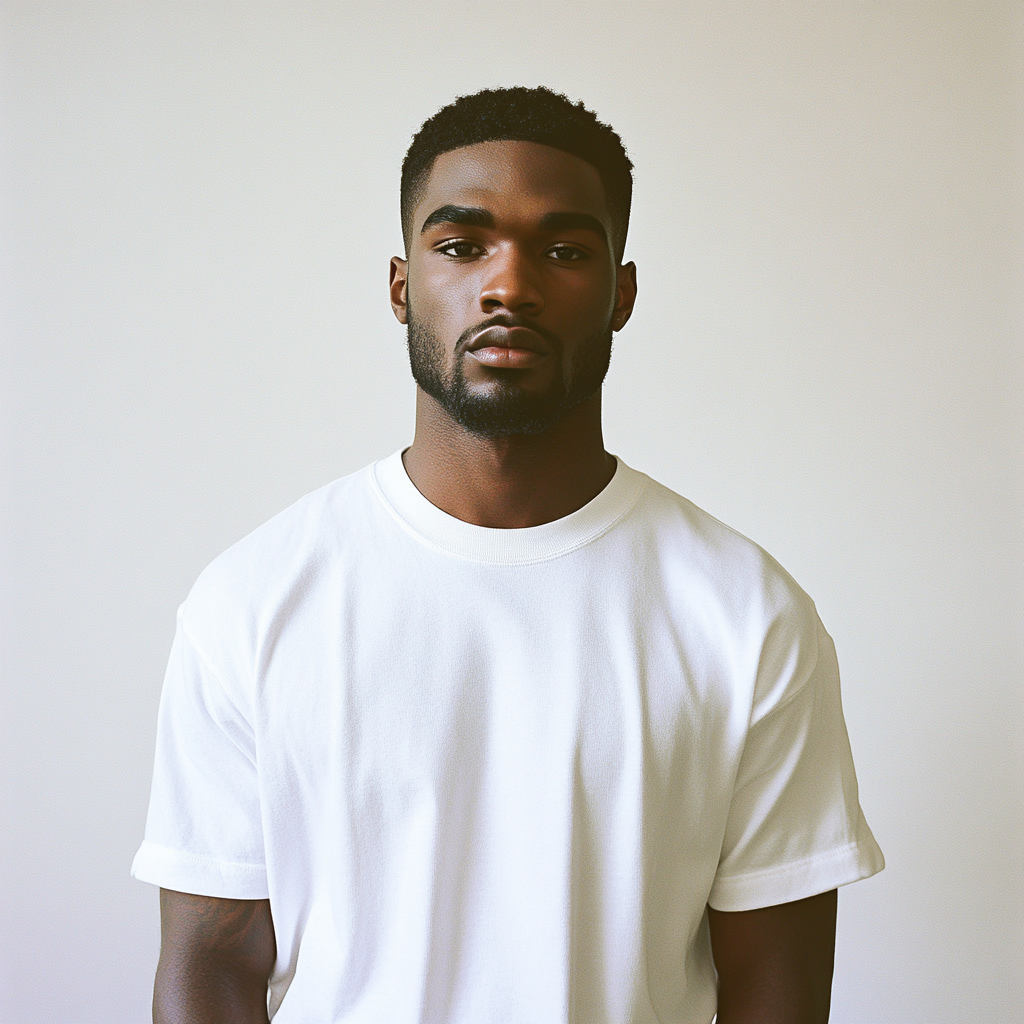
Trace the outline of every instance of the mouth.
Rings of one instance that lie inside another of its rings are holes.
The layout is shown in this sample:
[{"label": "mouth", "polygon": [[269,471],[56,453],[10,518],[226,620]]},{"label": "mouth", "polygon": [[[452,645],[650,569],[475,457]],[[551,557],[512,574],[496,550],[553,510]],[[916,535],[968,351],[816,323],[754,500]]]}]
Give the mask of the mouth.
[{"label": "mouth", "polygon": [[528,327],[500,325],[485,328],[471,339],[464,351],[477,362],[493,368],[506,369],[524,369],[537,365],[549,354],[550,348],[542,336]]}]

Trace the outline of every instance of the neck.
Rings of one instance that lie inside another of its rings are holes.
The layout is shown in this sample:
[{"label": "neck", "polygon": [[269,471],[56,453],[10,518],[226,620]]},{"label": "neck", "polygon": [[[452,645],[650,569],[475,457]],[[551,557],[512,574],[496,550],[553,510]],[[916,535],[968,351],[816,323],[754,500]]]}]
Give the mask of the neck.
[{"label": "neck", "polygon": [[604,449],[601,425],[600,391],[573,409],[543,434],[484,439],[470,433],[450,418],[432,397],[417,389],[415,441],[403,456],[406,470],[415,486],[431,503],[452,516],[475,525],[496,528],[524,528],[557,520],[581,508],[602,491],[615,473],[615,460]]}]

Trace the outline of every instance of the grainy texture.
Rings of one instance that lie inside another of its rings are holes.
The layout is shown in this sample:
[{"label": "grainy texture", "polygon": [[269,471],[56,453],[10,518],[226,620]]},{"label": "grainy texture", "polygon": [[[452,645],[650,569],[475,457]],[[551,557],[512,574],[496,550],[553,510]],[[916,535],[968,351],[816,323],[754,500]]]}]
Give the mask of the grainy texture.
[{"label": "grainy texture", "polygon": [[837,894],[835,890],[805,899],[767,908],[731,913],[708,910],[713,953],[719,977],[718,1024],[826,1024],[829,1018],[836,932]]},{"label": "grainy texture", "polygon": [[276,943],[268,900],[235,900],[185,894],[161,888],[161,951],[154,991],[153,1024],[265,1024],[269,1021],[267,1007],[268,980],[276,958]]}]

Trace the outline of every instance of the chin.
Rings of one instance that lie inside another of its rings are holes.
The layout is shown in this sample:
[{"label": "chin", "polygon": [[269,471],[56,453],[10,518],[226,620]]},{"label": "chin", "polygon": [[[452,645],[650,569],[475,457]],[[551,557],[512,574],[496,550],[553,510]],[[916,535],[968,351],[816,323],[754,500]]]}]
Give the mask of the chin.
[{"label": "chin", "polygon": [[560,375],[541,391],[530,391],[518,385],[516,371],[491,370],[496,378],[488,383],[470,385],[460,362],[447,369],[443,367],[440,346],[433,332],[410,320],[408,335],[408,346],[413,377],[421,389],[435,400],[452,420],[469,433],[488,440],[543,434],[560,421],[567,413],[599,391],[608,369],[611,352],[611,330],[583,349],[590,358],[585,358],[568,380]]},{"label": "chin", "polygon": [[541,434],[548,430],[568,411],[559,397],[525,394],[519,390],[503,389],[497,394],[479,395],[467,394],[445,396],[450,400],[440,402],[450,416],[466,430],[481,438],[492,439]]}]

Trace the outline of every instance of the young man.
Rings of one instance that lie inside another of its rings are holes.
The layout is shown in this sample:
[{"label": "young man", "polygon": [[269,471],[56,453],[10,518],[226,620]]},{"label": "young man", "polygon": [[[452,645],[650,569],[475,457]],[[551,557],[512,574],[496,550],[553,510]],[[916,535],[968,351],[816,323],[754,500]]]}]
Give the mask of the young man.
[{"label": "young man", "polygon": [[402,214],[407,257],[391,261],[391,304],[407,331],[417,395],[416,439],[408,449],[308,496],[223,554],[202,575],[182,607],[162,699],[151,809],[134,876],[161,886],[163,941],[154,1001],[157,1022],[260,1022],[277,1022],[352,1024],[709,1024],[817,1024],[828,1019],[837,887],[881,870],[882,858],[862,815],[841,707],[834,650],[809,598],[764,551],[604,450],[599,404],[613,336],[629,319],[636,295],[635,265],[622,262],[631,197],[631,165],[617,135],[582,107],[546,90],[508,89],[461,98],[428,121],[414,139],[402,169]]}]

